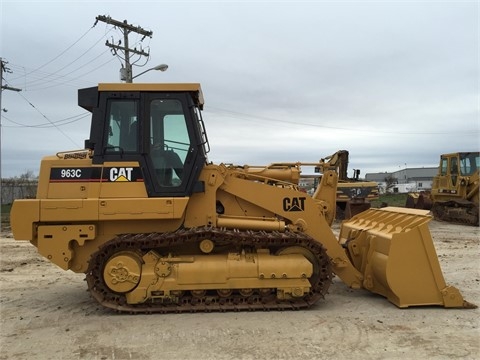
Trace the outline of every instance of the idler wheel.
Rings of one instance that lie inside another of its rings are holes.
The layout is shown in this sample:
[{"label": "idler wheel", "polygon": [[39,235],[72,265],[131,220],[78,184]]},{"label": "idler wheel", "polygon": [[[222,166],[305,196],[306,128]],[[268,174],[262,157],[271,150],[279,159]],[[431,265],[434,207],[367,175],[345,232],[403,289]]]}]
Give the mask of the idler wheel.
[{"label": "idler wheel", "polygon": [[133,290],[137,286],[140,281],[142,265],[142,261],[140,257],[137,253],[129,251],[125,251],[115,254],[106,262],[103,273],[103,279],[108,288],[117,293],[126,293]]}]

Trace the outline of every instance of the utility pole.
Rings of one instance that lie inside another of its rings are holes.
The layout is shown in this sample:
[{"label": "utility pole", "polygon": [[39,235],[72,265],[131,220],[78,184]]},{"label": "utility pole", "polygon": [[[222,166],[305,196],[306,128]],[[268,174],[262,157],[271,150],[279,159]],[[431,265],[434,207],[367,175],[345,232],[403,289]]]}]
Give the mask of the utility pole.
[{"label": "utility pole", "polygon": [[11,87],[7,85],[3,86],[3,73],[6,72],[11,73],[11,70],[5,66],[9,63],[5,61],[0,57],[0,114],[0,232],[2,228],[2,211],[1,207],[3,203],[2,190],[2,160],[1,149],[2,129],[1,118],[4,110],[1,105],[2,96],[3,90],[9,90],[18,92],[22,90],[20,89]]},{"label": "utility pole", "polygon": [[132,70],[131,55],[133,54],[147,57],[148,59],[149,54],[141,49],[139,50],[129,48],[129,42],[128,35],[132,32],[143,35],[142,42],[147,37],[152,37],[153,32],[145,30],[139,26],[135,26],[128,24],[126,19],[122,22],[113,19],[108,16],[100,16],[99,14],[96,18],[95,26],[99,20],[110,25],[113,25],[121,30],[123,34],[123,45],[120,39],[117,44],[111,43],[107,40],[105,45],[112,49],[113,54],[122,58],[122,56],[118,55],[117,51],[122,51],[124,55],[123,59],[125,63],[124,67],[120,71],[121,80],[125,81],[128,83],[132,83],[133,77]]}]

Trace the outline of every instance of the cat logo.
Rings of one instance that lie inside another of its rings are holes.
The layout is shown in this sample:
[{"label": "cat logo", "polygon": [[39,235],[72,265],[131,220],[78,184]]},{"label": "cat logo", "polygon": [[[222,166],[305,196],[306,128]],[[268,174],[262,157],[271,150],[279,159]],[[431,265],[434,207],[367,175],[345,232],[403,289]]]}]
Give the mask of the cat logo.
[{"label": "cat logo", "polygon": [[112,182],[127,182],[132,181],[132,173],[133,169],[134,168],[131,167],[127,168],[112,168],[110,169],[109,180]]},{"label": "cat logo", "polygon": [[287,198],[287,197],[283,199],[283,210],[287,212],[299,211],[303,211],[305,210],[305,206],[304,202],[306,199],[306,197],[299,197]]}]

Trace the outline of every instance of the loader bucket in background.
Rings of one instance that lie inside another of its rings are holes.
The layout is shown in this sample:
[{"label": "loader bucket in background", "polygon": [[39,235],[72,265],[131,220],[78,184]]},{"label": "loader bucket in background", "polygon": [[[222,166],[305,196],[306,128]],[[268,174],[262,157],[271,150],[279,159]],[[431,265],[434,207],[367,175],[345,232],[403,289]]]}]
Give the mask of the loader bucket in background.
[{"label": "loader bucket in background", "polygon": [[407,208],[419,209],[430,210],[432,207],[432,201],[430,198],[429,194],[425,192],[420,192],[422,193],[410,193],[408,194],[405,206]]},{"label": "loader bucket in background", "polygon": [[339,239],[340,244],[347,248],[347,252],[353,264],[364,275],[363,287],[368,290],[384,296],[391,302],[401,308],[425,305],[437,305],[445,307],[462,308],[476,308],[476,306],[464,300],[458,289],[446,285],[428,226],[431,217],[426,210],[387,207],[380,209],[369,209],[342,223]]},{"label": "loader bucket in background", "polygon": [[344,219],[349,219],[358,214],[364,211],[369,209],[371,206],[370,202],[366,201],[362,199],[364,201],[355,201],[349,200],[346,205],[344,215]]}]

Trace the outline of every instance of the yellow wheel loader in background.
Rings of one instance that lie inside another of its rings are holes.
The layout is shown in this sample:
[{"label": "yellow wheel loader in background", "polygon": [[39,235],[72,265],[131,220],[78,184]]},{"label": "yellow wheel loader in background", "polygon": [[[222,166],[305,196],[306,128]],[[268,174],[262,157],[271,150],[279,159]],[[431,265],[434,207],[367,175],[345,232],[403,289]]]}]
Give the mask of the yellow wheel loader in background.
[{"label": "yellow wheel loader in background", "polygon": [[336,219],[339,220],[349,219],[363,211],[368,210],[371,206],[371,201],[375,200],[379,198],[378,183],[370,181],[363,181],[359,179],[360,170],[354,168],[354,174],[353,178],[349,178],[347,173],[349,158],[349,152],[346,150],[341,150],[337,152],[338,158],[338,179],[336,205]]},{"label": "yellow wheel loader in background", "polygon": [[438,174],[434,177],[431,191],[423,193],[410,193],[407,198],[406,207],[431,210],[435,219],[449,222],[475,226],[479,226],[479,211],[480,197],[479,193],[480,173],[480,152],[458,152],[458,153],[441,154]]},{"label": "yellow wheel loader in background", "polygon": [[79,90],[79,105],[92,113],[91,133],[84,150],[62,152],[42,159],[36,199],[14,201],[11,213],[12,231],[16,240],[29,240],[43,256],[63,269],[85,274],[90,293],[102,306],[131,313],[290,309],[309,308],[326,294],[334,274],[352,289],[366,289],[383,296],[399,307],[426,305],[460,308],[472,308],[455,287],[446,286],[427,224],[430,220],[425,211],[390,208],[370,209],[343,223],[338,240],[330,228],[335,215],[338,155],[333,155],[314,164],[322,171],[321,183],[312,197],[298,189],[302,163],[282,163],[261,167],[216,165],[207,161],[208,143],[201,113],[204,102],[200,84],[129,84],[100,84],[96,87]]}]

